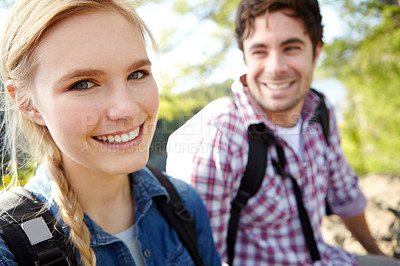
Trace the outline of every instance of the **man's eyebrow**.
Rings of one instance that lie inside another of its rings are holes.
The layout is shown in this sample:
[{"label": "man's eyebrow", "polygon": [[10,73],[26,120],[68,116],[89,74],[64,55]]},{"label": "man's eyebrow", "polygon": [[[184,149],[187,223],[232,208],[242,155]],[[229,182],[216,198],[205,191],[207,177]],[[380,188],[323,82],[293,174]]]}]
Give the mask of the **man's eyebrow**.
[{"label": "man's eyebrow", "polygon": [[[284,46],[290,44],[296,43],[303,44],[304,46],[305,42],[302,39],[294,37],[295,38],[290,38],[286,40],[281,43],[281,46]],[[249,50],[252,50],[260,48],[265,48],[268,46],[261,42],[259,43],[255,43],[250,46]]]},{"label": "man's eyebrow", "polygon": [[265,44],[261,43],[256,43],[252,44],[249,48],[249,50],[252,50],[260,48],[266,48],[267,46]]},{"label": "man's eyebrow", "polygon": [[291,38],[286,40],[282,42],[282,46],[289,44],[296,43],[303,44],[304,46],[305,42],[302,39],[294,37],[295,38]]}]

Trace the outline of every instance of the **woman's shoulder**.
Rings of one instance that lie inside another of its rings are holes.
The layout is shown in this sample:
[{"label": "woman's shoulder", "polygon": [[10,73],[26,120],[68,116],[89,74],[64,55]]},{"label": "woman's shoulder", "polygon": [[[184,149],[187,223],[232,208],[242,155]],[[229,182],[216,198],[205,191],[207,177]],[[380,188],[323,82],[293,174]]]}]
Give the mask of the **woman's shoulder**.
[{"label": "woman's shoulder", "polygon": [[[25,245],[38,241],[42,242],[52,238],[51,232],[45,230],[48,219],[40,217],[46,217],[41,210],[42,208],[42,203],[31,193],[22,187],[18,186],[13,187],[0,192],[0,261],[0,265],[18,265],[15,261],[16,259],[29,261],[31,259],[25,255],[30,252],[35,252],[33,249],[33,245],[21,248],[21,242]],[[28,237],[29,241],[25,241]]]},{"label": "woman's shoulder", "polygon": [[15,261],[15,259],[13,255],[10,251],[3,239],[0,236],[0,266],[7,266],[18,265]]},{"label": "woman's shoulder", "polygon": [[196,201],[201,200],[198,194],[194,188],[190,185],[182,180],[169,176],[166,177],[169,179],[176,189],[184,202],[185,200],[189,201]]},{"label": "woman's shoulder", "polygon": [[5,229],[10,225],[9,219],[13,219],[9,216],[10,211],[8,211],[14,207],[10,205],[13,205],[17,204],[14,199],[10,199],[10,195],[12,196],[13,193],[9,191],[4,190],[0,192],[0,204],[1,212],[0,217],[1,215],[0,224],[0,265],[17,265],[14,256],[8,247],[4,239],[3,239],[9,230]]},{"label": "woman's shoulder", "polygon": [[[154,168],[154,167],[149,166],[145,169],[155,177],[157,175],[170,181],[182,201],[187,208],[196,210],[197,208],[202,207],[202,202],[198,194],[193,187],[192,187],[187,183],[179,179],[173,177],[160,170]],[[172,193],[170,192],[167,186],[162,185],[163,182],[157,181],[163,189],[165,189],[166,193],[168,194]]]},{"label": "woman's shoulder", "polygon": [[197,192],[187,183],[179,179],[173,177],[165,173],[165,171],[160,170],[149,165],[147,165],[146,169],[154,178],[158,179],[158,184],[166,190],[167,194],[170,193],[165,185],[162,184],[165,183],[161,181],[156,177],[158,174],[159,178],[166,179],[171,183],[182,199],[183,201],[188,200],[196,199]]}]

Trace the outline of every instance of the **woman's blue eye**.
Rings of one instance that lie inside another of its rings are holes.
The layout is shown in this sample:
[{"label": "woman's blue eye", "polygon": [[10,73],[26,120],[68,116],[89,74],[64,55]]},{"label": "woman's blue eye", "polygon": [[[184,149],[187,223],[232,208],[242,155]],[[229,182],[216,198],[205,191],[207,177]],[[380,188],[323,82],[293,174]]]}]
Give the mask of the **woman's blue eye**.
[{"label": "woman's blue eye", "polygon": [[148,75],[148,74],[142,71],[138,71],[131,73],[128,77],[128,79],[141,79]]},{"label": "woman's blue eye", "polygon": [[96,85],[92,82],[87,80],[85,81],[81,81],[74,84],[70,89],[73,90],[85,90],[89,89],[94,86]]}]

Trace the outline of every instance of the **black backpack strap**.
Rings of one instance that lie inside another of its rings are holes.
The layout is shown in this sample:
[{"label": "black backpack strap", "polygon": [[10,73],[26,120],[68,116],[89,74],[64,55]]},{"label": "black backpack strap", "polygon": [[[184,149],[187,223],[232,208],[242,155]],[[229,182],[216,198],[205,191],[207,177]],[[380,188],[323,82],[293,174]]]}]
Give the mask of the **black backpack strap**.
[{"label": "black backpack strap", "polygon": [[[272,144],[277,147],[279,162],[273,160],[273,164],[279,174],[284,177],[290,176],[293,186],[304,236],[313,261],[321,259],[319,253],[309,219],[302,200],[301,191],[296,180],[285,172],[286,159],[282,148],[277,142],[271,131],[270,133],[263,123],[259,124],[250,125],[248,130],[249,142],[249,152],[248,163],[243,177],[242,178],[238,193],[232,203],[231,215],[229,223],[227,240],[229,265],[233,265],[234,250],[240,215],[240,212],[247,203],[248,199],[252,197],[258,190],[261,186],[265,173],[267,157],[268,145]],[[314,116],[312,120],[320,124],[322,127],[324,138],[328,146],[330,145],[329,138],[329,113],[323,95],[318,91],[310,89],[321,99]],[[333,214],[327,201],[326,200],[326,206],[327,214]]]},{"label": "black backpack strap", "polygon": [[[329,136],[330,127],[329,122],[329,113],[326,105],[325,102],[323,94],[314,89],[310,89],[320,98],[320,102],[319,105],[316,110],[315,114],[312,120],[320,124],[322,128],[324,136],[325,141],[328,146],[330,145]],[[327,199],[326,200],[326,215],[330,215],[334,214]]]},{"label": "black backpack strap", "polygon": [[285,169],[286,164],[286,160],[282,146],[276,145],[278,156],[279,161],[273,160],[272,162],[278,174],[285,178],[290,178],[292,182],[293,188],[295,195],[299,216],[301,223],[302,228],[306,243],[309,250],[310,255],[313,262],[320,260],[320,255],[315,239],[312,227],[310,222],[309,217],[304,205],[300,188],[297,182],[293,176],[286,172]]},{"label": "black backpack strap", "polygon": [[173,185],[161,171],[147,164],[147,167],[153,174],[167,191],[170,197],[170,201],[167,202],[166,196],[153,197],[153,200],[156,204],[159,210],[168,223],[177,233],[179,238],[189,253],[194,263],[199,266],[204,264],[199,254],[196,232],[192,214],[185,208],[179,195]]},{"label": "black backpack strap", "polygon": [[10,250],[13,254],[18,265],[71,265],[75,263],[75,260],[69,261],[67,254],[72,255],[73,249],[60,227],[51,214],[36,197],[21,187],[15,187],[8,191],[2,191],[0,195],[0,208],[1,212],[0,221],[0,234]]},{"label": "black backpack strap", "polygon": [[329,138],[330,125],[329,124],[329,113],[326,105],[325,102],[323,94],[314,89],[310,90],[317,95],[320,99],[320,102],[315,112],[315,114],[312,120],[313,120],[319,123],[322,127],[323,132],[325,141],[328,146],[330,145]]},{"label": "black backpack strap", "polygon": [[267,158],[268,146],[273,145],[277,148],[278,161],[273,160],[272,162],[278,174],[284,177],[289,177],[292,182],[303,232],[311,257],[314,262],[320,260],[320,256],[314,236],[310,221],[302,199],[301,191],[295,179],[285,171],[286,161],[284,151],[275,138],[265,125],[261,123],[249,126],[248,132],[249,142],[249,157],[245,172],[242,178],[238,193],[232,203],[231,215],[229,223],[227,240],[229,265],[233,265],[234,250],[240,215],[240,212],[247,203],[248,199],[255,195],[261,186],[265,174]]},{"label": "black backpack strap", "polygon": [[250,125],[248,129],[249,149],[249,154],[248,163],[237,194],[235,198],[232,202],[231,214],[229,222],[227,241],[229,265],[233,265],[236,237],[239,223],[240,213],[244,206],[246,206],[248,199],[255,195],[259,189],[264,178],[267,159],[267,146],[262,136],[266,131],[265,124],[258,124]]}]

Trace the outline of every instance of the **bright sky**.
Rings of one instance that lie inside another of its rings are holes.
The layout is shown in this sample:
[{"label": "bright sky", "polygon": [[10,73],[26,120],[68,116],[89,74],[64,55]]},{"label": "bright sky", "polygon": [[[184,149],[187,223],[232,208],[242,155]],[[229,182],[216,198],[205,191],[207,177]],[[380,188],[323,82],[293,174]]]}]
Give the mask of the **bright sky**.
[{"label": "bright sky", "polygon": [[5,9],[0,8],[0,28],[1,30],[2,26],[7,14],[7,10]]}]

